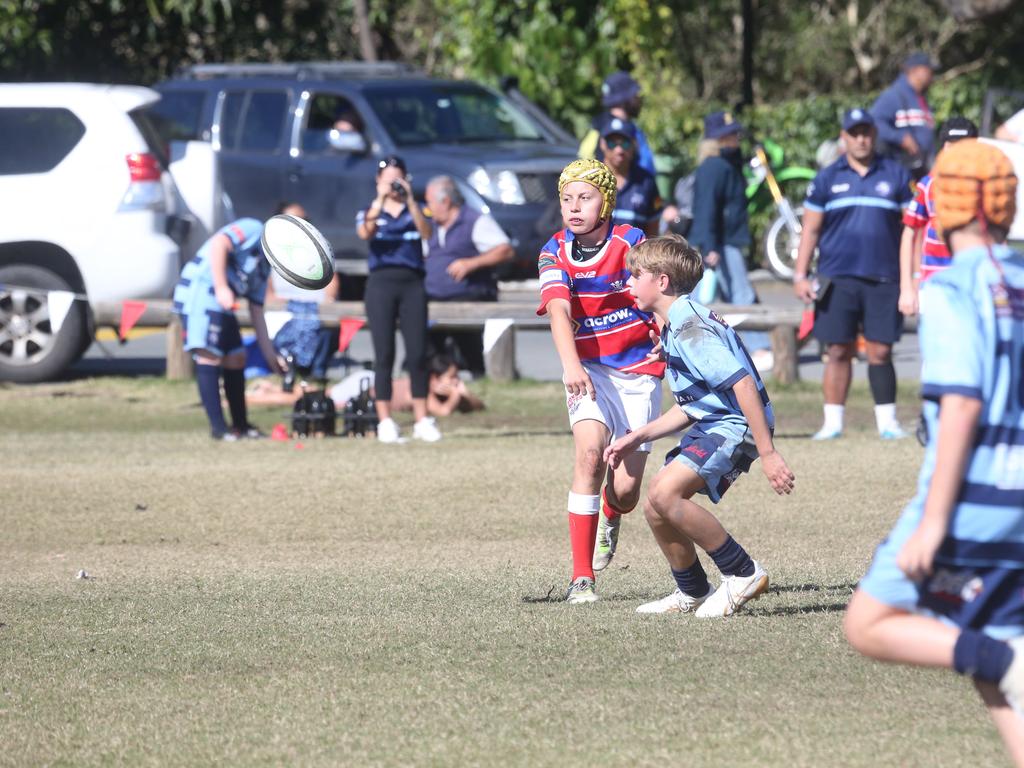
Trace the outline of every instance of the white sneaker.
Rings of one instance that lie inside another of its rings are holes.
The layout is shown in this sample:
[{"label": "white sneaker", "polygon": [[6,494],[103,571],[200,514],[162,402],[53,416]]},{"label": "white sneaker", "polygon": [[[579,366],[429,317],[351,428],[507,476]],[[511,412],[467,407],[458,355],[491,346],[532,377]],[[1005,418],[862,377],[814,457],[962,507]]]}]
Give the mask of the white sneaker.
[{"label": "white sneaker", "polygon": [[998,684],[999,689],[1006,699],[1010,706],[1018,716],[1024,718],[1024,637],[1017,637],[1007,641],[1014,652],[1014,658],[1006,672]]},{"label": "white sneaker", "polygon": [[380,421],[377,427],[377,440],[382,443],[399,443],[404,442],[400,435],[399,429],[397,424],[391,417]]},{"label": "white sneaker", "polygon": [[831,440],[841,437],[842,433],[841,429],[837,430],[832,428],[822,427],[819,431],[812,435],[811,439],[816,441]]},{"label": "white sneaker", "polygon": [[673,593],[661,599],[640,605],[636,610],[637,613],[648,614],[679,613],[693,612],[707,600],[715,591],[709,587],[708,592],[700,597],[695,597],[683,592],[677,588]]},{"label": "white sneaker", "polygon": [[722,617],[732,615],[737,611],[747,602],[759,596],[766,591],[769,585],[768,573],[754,560],[754,571],[752,575],[747,577],[737,576],[725,576],[718,588],[695,612],[695,616],[699,618]]},{"label": "white sneaker", "polygon": [[425,416],[414,424],[413,435],[414,438],[426,442],[436,442],[442,439],[442,435],[436,425],[434,417]]},{"label": "white sneaker", "polygon": [[894,423],[879,432],[880,438],[884,440],[900,440],[909,436],[901,427],[898,423]]},{"label": "white sneaker", "polygon": [[599,599],[596,593],[594,580],[588,577],[580,576],[572,581],[567,592],[566,601],[569,604],[581,604],[595,602]]}]

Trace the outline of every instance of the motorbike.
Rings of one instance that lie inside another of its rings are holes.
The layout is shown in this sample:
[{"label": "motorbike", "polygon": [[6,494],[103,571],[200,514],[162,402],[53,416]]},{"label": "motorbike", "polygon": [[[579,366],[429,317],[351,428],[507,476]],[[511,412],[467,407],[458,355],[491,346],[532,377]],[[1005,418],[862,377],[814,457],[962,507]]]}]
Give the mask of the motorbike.
[{"label": "motorbike", "polygon": [[754,145],[754,154],[744,170],[747,180],[746,195],[748,202],[748,213],[752,221],[769,216],[771,220],[762,239],[762,247],[766,266],[778,279],[792,280],[800,238],[802,207],[792,201],[801,199],[808,183],[815,177],[816,171],[812,168],[784,165],[784,149],[768,138]]}]

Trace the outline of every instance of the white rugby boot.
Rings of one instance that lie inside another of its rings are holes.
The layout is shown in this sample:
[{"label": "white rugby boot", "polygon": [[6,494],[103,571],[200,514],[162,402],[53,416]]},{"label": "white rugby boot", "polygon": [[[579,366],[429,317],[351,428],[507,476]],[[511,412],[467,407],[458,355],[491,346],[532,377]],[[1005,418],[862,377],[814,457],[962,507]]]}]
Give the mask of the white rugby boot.
[{"label": "white rugby boot", "polygon": [[579,604],[596,602],[599,599],[595,589],[595,580],[581,575],[572,581],[567,592],[565,601],[569,604]]},{"label": "white rugby boot", "polygon": [[753,561],[754,571],[752,575],[746,577],[738,576],[724,576],[720,585],[703,603],[695,612],[695,616],[699,618],[725,617],[734,614],[747,602],[758,597],[768,589],[769,579],[766,572],[757,561]]},{"label": "white rugby boot", "polygon": [[715,592],[709,585],[708,593],[698,598],[683,592],[678,588],[671,594],[661,599],[643,604],[636,608],[636,613],[647,614],[687,613],[695,611],[700,606]]},{"label": "white rugby boot", "polygon": [[595,572],[603,571],[610,563],[614,556],[617,546],[622,518],[621,514],[616,516],[613,520],[609,520],[603,512],[599,511],[599,522],[592,566]]}]

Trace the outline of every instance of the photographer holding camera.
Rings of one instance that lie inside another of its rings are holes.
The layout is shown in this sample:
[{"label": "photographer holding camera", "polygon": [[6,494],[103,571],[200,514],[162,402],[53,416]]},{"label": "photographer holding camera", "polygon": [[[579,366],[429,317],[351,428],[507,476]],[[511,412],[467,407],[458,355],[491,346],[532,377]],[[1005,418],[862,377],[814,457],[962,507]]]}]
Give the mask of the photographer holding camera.
[{"label": "photographer holding camera", "polygon": [[415,418],[413,437],[430,442],[438,441],[441,436],[432,418],[428,416],[426,401],[428,386],[426,362],[427,325],[427,301],[424,283],[423,242],[431,237],[432,228],[413,196],[404,161],[396,156],[387,156],[378,162],[377,181],[377,196],[368,209],[357,214],[357,233],[360,238],[369,241],[369,275],[365,291],[365,302],[375,357],[376,408],[379,420],[378,439],[382,442],[397,442],[401,440],[397,425],[391,417],[392,380],[395,361],[395,325],[399,322],[404,344]]}]

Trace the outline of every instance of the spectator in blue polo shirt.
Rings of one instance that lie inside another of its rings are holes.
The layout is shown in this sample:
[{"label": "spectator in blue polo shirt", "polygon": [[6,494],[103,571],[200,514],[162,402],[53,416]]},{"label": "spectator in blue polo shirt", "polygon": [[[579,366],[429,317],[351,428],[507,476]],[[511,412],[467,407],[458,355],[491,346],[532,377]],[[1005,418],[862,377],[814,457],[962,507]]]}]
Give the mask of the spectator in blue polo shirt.
[{"label": "spectator in blue polo shirt", "polygon": [[[905,436],[896,419],[896,376],[891,357],[892,344],[899,339],[903,320],[899,312],[899,251],[902,209],[913,199],[909,172],[897,161],[875,154],[877,132],[872,114],[858,107],[845,112],[841,136],[847,150],[842,158],[819,172],[807,190],[802,231],[794,277],[794,292],[802,301],[815,303],[815,336],[827,346],[828,356],[823,379],[824,425],[813,439],[829,439],[841,436],[858,330],[863,332],[866,343],[869,382],[874,400],[877,430],[883,439],[897,439]],[[807,273],[816,247],[819,251],[816,287]]]},{"label": "spectator in blue polo shirt", "polygon": [[930,166],[934,143],[935,121],[926,96],[934,75],[934,65],[928,53],[918,52],[910,55],[904,62],[901,75],[884,91],[877,98],[870,111],[876,123],[878,134],[877,154],[896,157],[910,170],[915,179],[921,178]]},{"label": "spectator in blue polo shirt", "polygon": [[614,117],[604,124],[601,131],[600,147],[605,163],[612,171],[616,178],[617,185],[616,206],[612,214],[614,224],[628,224],[643,230],[648,237],[656,236],[659,232],[663,203],[653,174],[640,167],[636,160],[638,128],[633,122]]},{"label": "spectator in blue polo shirt", "polygon": [[413,196],[404,161],[395,155],[379,160],[376,181],[376,196],[367,210],[357,213],[357,233],[360,238],[369,241],[368,278],[365,293],[365,302],[375,357],[376,410],[379,420],[377,435],[379,441],[391,443],[401,442],[398,426],[391,417],[392,380],[395,361],[395,334],[397,323],[402,333],[416,421],[413,437],[433,443],[441,438],[433,419],[427,413],[428,380],[426,354],[427,336],[427,302],[424,280],[423,241],[431,237],[432,228]]},{"label": "spectator in blue polo shirt", "polygon": [[[743,159],[740,148],[740,137],[744,128],[729,112],[717,111],[705,116],[702,154],[706,155],[695,172],[692,223],[687,235],[688,241],[702,252],[707,269],[697,292],[698,297],[710,281],[707,293],[721,292],[724,302],[741,305],[753,305],[759,300],[747,274],[746,253],[751,243],[747,209],[746,184],[742,171]],[[769,370],[773,363],[769,337],[765,332],[749,331],[740,334],[759,371]]]}]

